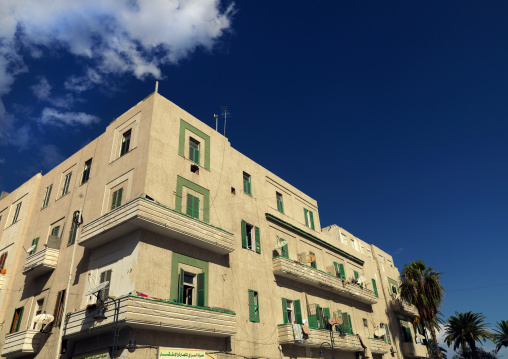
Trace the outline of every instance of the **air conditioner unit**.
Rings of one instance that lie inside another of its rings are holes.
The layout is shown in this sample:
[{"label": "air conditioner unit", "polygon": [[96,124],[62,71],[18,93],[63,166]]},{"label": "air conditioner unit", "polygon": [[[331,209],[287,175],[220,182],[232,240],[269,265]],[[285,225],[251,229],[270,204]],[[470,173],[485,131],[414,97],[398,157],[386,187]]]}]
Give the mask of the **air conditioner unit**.
[{"label": "air conditioner unit", "polygon": [[302,252],[298,254],[298,261],[303,264],[307,264],[307,252]]}]

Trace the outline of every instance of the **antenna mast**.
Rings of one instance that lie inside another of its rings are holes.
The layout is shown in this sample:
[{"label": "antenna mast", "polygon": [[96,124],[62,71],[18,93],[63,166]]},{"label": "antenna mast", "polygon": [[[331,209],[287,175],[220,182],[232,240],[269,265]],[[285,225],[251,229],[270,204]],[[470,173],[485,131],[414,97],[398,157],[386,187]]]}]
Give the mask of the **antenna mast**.
[{"label": "antenna mast", "polygon": [[224,118],[224,135],[225,137],[226,127],[227,116],[231,116],[231,115],[228,110],[227,106],[221,106],[221,114]]}]

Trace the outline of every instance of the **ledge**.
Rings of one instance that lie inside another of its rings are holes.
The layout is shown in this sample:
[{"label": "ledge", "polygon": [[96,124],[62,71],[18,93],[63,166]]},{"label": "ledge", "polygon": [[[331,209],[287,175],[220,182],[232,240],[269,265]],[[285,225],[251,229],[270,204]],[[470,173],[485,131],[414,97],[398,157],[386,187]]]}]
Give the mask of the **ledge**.
[{"label": "ledge", "polygon": [[[330,335],[328,330],[316,329],[309,329],[310,333],[307,339],[303,339],[302,342],[295,340],[293,332],[293,328],[291,324],[286,324],[277,326],[278,334],[278,340],[279,344],[290,344],[294,345],[319,348],[322,343],[330,341]],[[349,351],[353,352],[360,351],[364,351],[357,336],[355,335],[347,335],[343,337],[339,336],[338,333],[334,333],[334,346],[337,351]]]},{"label": "ledge", "polygon": [[[119,304],[119,322],[129,325],[134,328],[168,332],[174,332],[205,336],[224,337],[233,336],[236,332],[235,312],[222,311],[209,308],[197,307],[159,300],[154,300],[136,296],[128,295],[116,299]],[[97,334],[97,330],[107,328],[113,324],[114,303],[108,300],[105,320],[99,323],[94,320],[95,310],[90,311],[85,309],[70,313],[66,318],[64,326],[64,338],[92,336]]]},{"label": "ledge", "polygon": [[363,289],[356,285],[345,283],[342,279],[316,269],[296,261],[283,257],[279,256],[272,259],[273,274],[293,280],[297,282],[303,283],[326,290],[344,297],[368,304],[375,304],[378,300],[374,293],[367,289]]},{"label": "ledge", "polygon": [[33,354],[38,352],[40,348],[41,340],[43,335],[49,335],[40,332],[39,330],[25,330],[27,331],[18,332],[6,335],[5,342],[1,356],[10,358],[24,356],[29,354]]},{"label": "ledge", "polygon": [[234,249],[234,234],[190,217],[148,199],[138,197],[90,222],[83,226],[79,245],[89,248],[96,248],[138,229],[144,229],[187,243],[221,254],[231,253]]},{"label": "ledge", "polygon": [[410,317],[414,317],[418,316],[418,312],[417,308],[413,305],[412,305],[405,301],[398,299],[393,299],[392,298],[391,303],[392,310],[403,315]]},{"label": "ledge", "polygon": [[401,347],[402,353],[405,356],[417,358],[426,358],[428,355],[427,347],[424,345],[405,342],[406,343],[401,343]]},{"label": "ledge", "polygon": [[344,257],[349,259],[354,262],[363,266],[364,261],[336,247],[303,230],[275,216],[269,213],[265,213],[266,218],[282,227],[310,240],[317,244],[322,246]]},{"label": "ledge", "polygon": [[51,248],[46,248],[42,250],[33,254],[28,257],[24,266],[22,274],[33,277],[38,277],[51,271],[55,269],[57,265],[59,254],[59,250]]}]

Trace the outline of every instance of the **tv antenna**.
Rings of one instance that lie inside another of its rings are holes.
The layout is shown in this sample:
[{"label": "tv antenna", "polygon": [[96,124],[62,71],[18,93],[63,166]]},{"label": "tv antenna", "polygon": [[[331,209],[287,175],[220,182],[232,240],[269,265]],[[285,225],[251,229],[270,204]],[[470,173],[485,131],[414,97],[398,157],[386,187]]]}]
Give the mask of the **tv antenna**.
[{"label": "tv antenna", "polygon": [[88,290],[85,294],[85,296],[92,295],[96,293],[97,293],[103,289],[108,286],[109,282],[110,281],[106,281]]},{"label": "tv antenna", "polygon": [[232,115],[230,113],[228,110],[227,106],[221,106],[221,114],[224,118],[224,135],[225,137],[226,125],[227,117]]},{"label": "tv antenna", "polygon": [[219,116],[215,114],[214,113],[214,117],[216,121],[216,133],[218,130],[218,118]]}]

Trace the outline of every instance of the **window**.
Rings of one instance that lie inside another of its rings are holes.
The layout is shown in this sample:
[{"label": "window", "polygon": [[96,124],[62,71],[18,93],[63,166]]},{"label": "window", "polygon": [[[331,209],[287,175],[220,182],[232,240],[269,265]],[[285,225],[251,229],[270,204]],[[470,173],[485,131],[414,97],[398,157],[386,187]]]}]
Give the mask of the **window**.
[{"label": "window", "polygon": [[112,269],[101,272],[100,277],[100,283],[103,283],[108,282],[107,286],[100,290],[99,295],[99,296],[103,302],[109,298],[111,282]]},{"label": "window", "polygon": [[206,287],[205,273],[194,273],[188,272],[183,269],[180,269],[179,278],[178,282],[179,288],[178,293],[179,297],[178,299],[179,303],[195,306],[201,307],[205,306]]},{"label": "window", "polygon": [[[289,257],[288,244],[285,244],[285,245],[281,247],[281,256],[289,259]],[[280,238],[279,242],[287,242],[282,238]]]},{"label": "window", "polygon": [[200,143],[196,140],[191,137],[189,140],[189,159],[193,162],[199,165],[200,161]]},{"label": "window", "polygon": [[379,254],[378,257],[379,255],[379,261],[382,263],[386,262],[385,261],[383,255]]},{"label": "window", "polygon": [[130,143],[131,137],[131,131],[129,128],[129,130],[123,133],[122,137],[121,146],[120,157],[129,152]]},{"label": "window", "polygon": [[351,239],[351,246],[357,250],[358,252],[359,250],[358,241],[354,240],[356,239]]},{"label": "window", "polygon": [[376,297],[379,297],[377,289],[377,287],[375,279],[372,279],[372,283],[373,289],[372,289],[374,292]]},{"label": "window", "polygon": [[67,291],[63,290],[58,292],[53,317],[54,315],[54,323],[57,327],[61,324],[62,320],[64,307],[65,297],[66,292]]},{"label": "window", "polygon": [[8,253],[7,252],[3,253],[0,257],[0,269],[4,269],[5,267],[5,263],[7,256]]},{"label": "window", "polygon": [[308,210],[304,208],[305,225],[308,227],[313,229],[314,231],[315,229],[313,216],[313,212]]},{"label": "window", "polygon": [[308,307],[308,324],[310,328],[317,329],[324,329],[328,326],[324,317],[330,318],[330,312],[329,308],[322,308],[317,304],[309,304]]},{"label": "window", "polygon": [[31,246],[33,246],[33,249],[27,254],[31,255],[36,253],[39,239],[39,237],[38,237],[34,239],[33,238]]},{"label": "window", "polygon": [[359,276],[359,273],[357,271],[353,271],[354,275],[354,279],[357,280],[358,280]]},{"label": "window", "polygon": [[249,305],[249,318],[251,322],[258,322],[260,321],[259,308],[259,299],[258,292],[253,290],[248,289]]},{"label": "window", "polygon": [[300,300],[289,300],[285,298],[282,298],[283,320],[283,324],[302,324],[302,316],[301,305]]},{"label": "window", "polygon": [[245,172],[243,172],[243,183],[244,193],[248,194],[248,195],[252,196],[251,187],[251,176]]},{"label": "window", "polygon": [[413,339],[411,331],[409,322],[403,321],[404,320],[399,320],[401,325],[402,335],[403,342],[412,343],[413,343]]},{"label": "window", "polygon": [[372,258],[371,250],[367,248],[367,254],[369,258]]},{"label": "window", "polygon": [[260,228],[247,223],[246,221],[242,220],[241,228],[242,238],[242,247],[261,253],[260,240]]},{"label": "window", "polygon": [[[313,259],[315,260],[311,262],[310,265],[312,268],[317,269],[317,259]],[[316,258],[315,253],[311,252],[308,253],[315,258]]]},{"label": "window", "polygon": [[199,198],[188,193],[187,196],[187,209],[186,214],[191,217],[197,219],[199,219],[199,202],[200,202]]},{"label": "window", "polygon": [[340,263],[334,262],[335,272],[336,270],[336,276],[342,279],[346,279],[346,277],[345,268],[343,263]]},{"label": "window", "polygon": [[361,244],[360,251],[362,254],[365,254],[365,247],[362,245]]},{"label": "window", "polygon": [[92,159],[89,159],[89,160],[85,162],[82,178],[81,184],[87,183],[89,179],[92,162]]},{"label": "window", "polygon": [[384,339],[386,342],[387,340],[390,345],[391,343],[391,339],[389,331],[389,328],[387,324],[381,323],[380,324],[380,328],[384,328],[386,335],[385,334]]},{"label": "window", "polygon": [[368,327],[368,323],[367,319],[363,318],[363,321],[364,327]]},{"label": "window", "polygon": [[19,331],[20,326],[22,318],[24,307],[21,307],[16,309],[14,314],[12,323],[10,329],[9,334],[14,333]]},{"label": "window", "polygon": [[113,210],[121,206],[122,202],[123,192],[123,187],[113,192],[112,198],[111,207],[110,209]]},{"label": "window", "polygon": [[343,234],[341,234],[341,239],[342,243],[347,245],[347,237]]},{"label": "window", "polygon": [[13,218],[12,224],[16,223],[18,219],[19,214],[22,203],[23,202],[19,202],[16,206],[15,212]]},{"label": "window", "polygon": [[283,198],[281,193],[276,192],[277,206],[278,211],[282,213],[284,213],[283,202]]},{"label": "window", "polygon": [[52,184],[46,188],[46,191],[42,206],[42,209],[46,208],[48,206],[51,193],[53,184],[52,186]]},{"label": "window", "polygon": [[396,296],[398,294],[399,290],[398,283],[394,280],[390,278],[387,278],[388,280],[390,291],[392,295],[392,296]]},{"label": "window", "polygon": [[69,193],[69,187],[72,174],[72,172],[69,173],[65,175],[64,184],[62,188],[62,190],[61,197],[62,197],[68,193]]},{"label": "window", "polygon": [[57,226],[53,228],[51,234],[53,236],[54,236],[58,237],[60,228],[60,226]]},{"label": "window", "polygon": [[[44,299],[38,299],[36,303],[36,307],[35,316],[42,314],[43,310]],[[33,325],[33,329],[35,330],[37,326],[37,323],[34,322]],[[44,329],[45,324],[42,324],[41,330]]]},{"label": "window", "polygon": [[73,221],[72,220],[71,226],[69,238],[68,242],[68,246],[69,246],[75,243],[75,241],[77,233],[78,225]]}]

